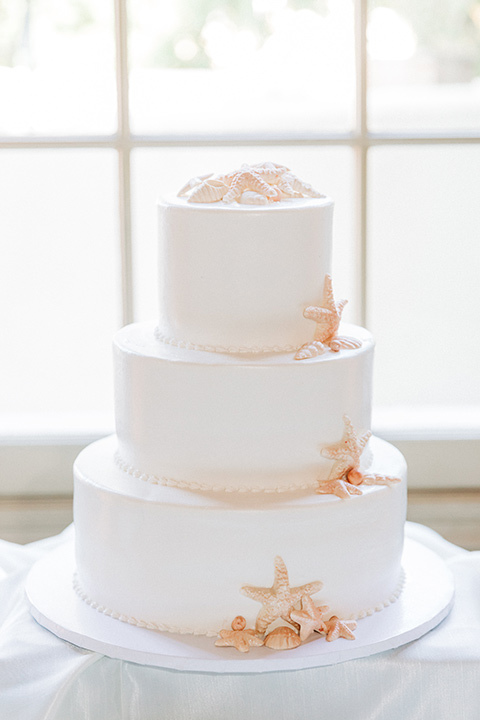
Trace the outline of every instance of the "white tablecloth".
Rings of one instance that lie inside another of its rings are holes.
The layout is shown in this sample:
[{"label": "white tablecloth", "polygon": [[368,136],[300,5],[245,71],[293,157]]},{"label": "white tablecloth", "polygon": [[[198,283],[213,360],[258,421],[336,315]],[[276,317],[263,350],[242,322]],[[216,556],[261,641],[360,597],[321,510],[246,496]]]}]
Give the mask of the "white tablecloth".
[{"label": "white tablecloth", "polygon": [[189,673],[142,666],[109,658],[68,644],[38,625],[30,615],[24,593],[24,583],[31,565],[46,552],[66,541],[72,531],[71,527],[59,536],[25,546],[0,541],[0,720],[266,720],[287,718],[291,720],[480,720],[480,552],[469,552],[452,545],[424,526],[407,523],[407,534],[432,549],[445,559],[455,576],[456,596],[454,609],[442,624],[420,639],[393,651],[332,666],[296,671],[259,674],[223,674]]}]

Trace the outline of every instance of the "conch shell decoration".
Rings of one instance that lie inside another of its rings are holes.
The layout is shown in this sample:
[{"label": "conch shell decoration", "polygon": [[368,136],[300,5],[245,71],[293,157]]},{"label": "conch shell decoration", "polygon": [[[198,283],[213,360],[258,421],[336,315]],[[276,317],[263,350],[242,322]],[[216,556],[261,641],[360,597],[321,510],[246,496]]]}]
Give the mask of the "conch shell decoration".
[{"label": "conch shell decoration", "polygon": [[243,164],[240,169],[226,174],[213,175],[213,173],[199,176],[191,179],[177,192],[179,197],[186,196],[188,201],[194,203],[212,203],[220,201],[226,204],[237,202],[241,204],[258,204],[262,205],[288,198],[321,198],[325,197],[310,185],[291,173],[288,167],[270,162],[265,162],[252,165]]},{"label": "conch shell decoration", "polygon": [[317,323],[313,340],[300,347],[295,356],[296,360],[308,359],[321,355],[329,349],[334,352],[338,352],[342,349],[356,349],[362,346],[362,341],[356,338],[337,335],[344,308],[348,301],[344,299],[336,301],[333,292],[332,279],[328,273],[325,277],[322,306],[309,306],[304,311],[304,317],[313,320]]},{"label": "conch shell decoration", "polygon": [[[310,638],[313,633],[324,635],[329,642],[339,638],[354,639],[353,631],[356,627],[356,622],[349,620],[342,620],[330,613],[327,605],[316,606],[311,597],[322,588],[322,582],[313,582],[294,588],[290,587],[286,566],[281,557],[277,556],[274,562],[274,582],[272,588],[245,586],[241,589],[242,593],[263,605],[257,617],[255,630],[246,628],[246,619],[239,615],[231,624],[232,630],[221,630],[215,646],[232,646],[242,652],[248,652],[251,647],[264,645],[272,650],[283,650],[294,649]],[[270,630],[270,625],[281,618],[289,625],[281,625]]]}]

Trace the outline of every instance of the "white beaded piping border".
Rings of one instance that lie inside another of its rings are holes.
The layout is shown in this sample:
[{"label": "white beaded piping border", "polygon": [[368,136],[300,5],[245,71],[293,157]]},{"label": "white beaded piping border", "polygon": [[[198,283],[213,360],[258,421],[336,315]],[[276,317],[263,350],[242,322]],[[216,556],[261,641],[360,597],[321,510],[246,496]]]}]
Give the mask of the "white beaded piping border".
[{"label": "white beaded piping border", "polygon": [[299,491],[312,489],[318,486],[318,481],[306,483],[268,488],[260,486],[248,486],[234,487],[215,485],[210,485],[202,483],[181,481],[170,478],[160,477],[142,472],[126,462],[122,459],[117,451],[114,455],[114,461],[116,466],[122,471],[135,478],[147,483],[196,491],[213,492],[238,493],[278,493]]},{"label": "white beaded piping border", "polygon": [[77,573],[75,573],[73,579],[73,588],[82,601],[99,612],[107,616],[125,623],[139,627],[158,631],[182,634],[205,635],[209,637],[217,636],[218,632],[204,629],[200,630],[191,628],[181,628],[158,623],[144,621],[112,610],[92,599],[82,588],[79,581]]},{"label": "white beaded piping border", "polygon": [[[159,623],[143,621],[134,617],[123,614],[108,608],[92,599],[82,588],[79,581],[77,573],[73,575],[73,587],[80,599],[95,610],[107,616],[125,623],[139,627],[152,630],[181,634],[188,634],[201,636],[214,637],[218,635],[219,631],[171,626]],[[400,596],[405,583],[405,573],[402,567],[399,583],[395,591],[388,599],[372,608],[352,615],[343,619],[348,620],[359,620],[381,611],[397,601]]]},{"label": "white beaded piping border", "polygon": [[157,327],[154,332],[155,338],[163,343],[184,349],[229,354],[287,353],[296,352],[299,348],[293,345],[281,346],[267,346],[263,347],[259,346],[217,346],[194,343],[165,335]]},{"label": "white beaded piping border", "polygon": [[379,612],[396,602],[400,596],[405,585],[405,580],[406,578],[404,570],[402,566],[399,580],[396,589],[389,598],[370,609],[358,613],[346,619],[351,620],[359,620],[372,615],[377,612]]}]

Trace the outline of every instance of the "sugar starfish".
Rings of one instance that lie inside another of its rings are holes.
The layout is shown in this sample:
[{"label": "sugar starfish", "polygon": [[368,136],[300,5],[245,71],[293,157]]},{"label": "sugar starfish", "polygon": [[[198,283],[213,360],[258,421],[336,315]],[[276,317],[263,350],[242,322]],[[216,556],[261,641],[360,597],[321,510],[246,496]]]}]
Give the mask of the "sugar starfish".
[{"label": "sugar starfish", "polygon": [[325,631],[326,627],[322,616],[328,611],[328,606],[315,606],[311,597],[305,596],[302,600],[302,610],[292,610],[290,614],[291,619],[300,626],[300,641],[305,641],[315,630],[320,631]]},{"label": "sugar starfish", "polygon": [[318,307],[314,306],[307,307],[304,312],[304,316],[308,319],[314,320],[317,324],[314,339],[327,344],[329,340],[336,336],[340,323],[343,311],[348,301],[344,299],[336,301],[334,296],[331,276],[328,273],[325,277],[322,306]]},{"label": "sugar starfish", "polygon": [[329,642],[333,641],[339,638],[343,638],[351,640],[356,639],[352,631],[356,629],[357,623],[353,621],[342,621],[337,616],[333,616],[325,623],[326,629],[326,640]]},{"label": "sugar starfish", "polygon": [[248,597],[262,604],[263,608],[259,612],[256,622],[256,631],[262,634],[270,624],[279,617],[291,623],[290,612],[303,597],[317,593],[322,587],[322,582],[312,582],[292,589],[289,585],[288,573],[284,562],[281,557],[277,556],[274,562],[275,574],[273,586],[269,588],[249,586],[242,587],[241,592]]},{"label": "sugar starfish", "polygon": [[233,647],[241,652],[248,652],[251,647],[258,647],[264,645],[264,640],[257,635],[253,629],[246,629],[246,620],[241,616],[239,616],[232,621],[232,630],[221,630],[219,639],[216,640],[215,645],[222,647]]},{"label": "sugar starfish", "polygon": [[278,192],[262,178],[260,173],[256,172],[254,168],[244,168],[233,175],[230,186],[230,190],[223,196],[223,202],[228,203],[232,202],[246,190],[254,191],[270,199],[277,197]]},{"label": "sugar starfish", "polygon": [[328,348],[335,352],[345,349],[354,349],[361,346],[362,342],[355,338],[337,335],[343,311],[348,301],[344,299],[336,301],[334,296],[331,276],[328,273],[325,277],[322,306],[309,306],[304,311],[304,317],[313,320],[317,323],[313,341],[302,345],[295,355],[295,359],[299,360],[317,356],[325,352]]},{"label": "sugar starfish", "polygon": [[344,480],[348,472],[352,470],[358,470],[362,453],[371,435],[370,431],[359,435],[354,429],[350,419],[347,415],[343,415],[343,420],[345,427],[344,434],[341,441],[335,444],[326,447],[322,449],[321,453],[324,457],[335,460],[328,481],[329,482]]}]

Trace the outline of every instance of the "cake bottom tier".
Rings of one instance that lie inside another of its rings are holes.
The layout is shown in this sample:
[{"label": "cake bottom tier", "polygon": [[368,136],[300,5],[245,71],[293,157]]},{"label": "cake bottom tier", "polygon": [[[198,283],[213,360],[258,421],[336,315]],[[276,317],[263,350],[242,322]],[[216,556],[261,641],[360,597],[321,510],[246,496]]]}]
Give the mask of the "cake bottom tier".
[{"label": "cake bottom tier", "polygon": [[406,505],[406,464],[400,452],[384,441],[372,437],[369,472],[398,477],[402,481],[389,486],[362,486],[362,494],[339,500],[336,496],[302,493],[274,495],[259,493],[197,493],[176,488],[152,485],[122,472],[115,464],[116,437],[110,437],[88,446],[78,457],[75,466],[74,518],[76,531],[76,574],[74,584],[81,597],[99,610],[127,622],[166,631],[212,635],[229,626],[234,616],[243,615],[251,628],[262,605],[240,592],[243,585],[267,588],[273,585],[275,556],[280,556],[286,565],[291,587],[319,581],[324,585],[312,598],[317,605],[328,605],[332,613],[344,619],[361,617],[383,608],[399,595],[402,579],[401,562]]}]

